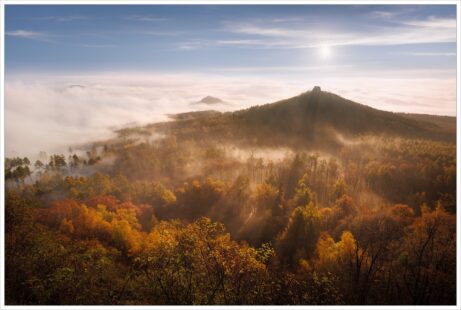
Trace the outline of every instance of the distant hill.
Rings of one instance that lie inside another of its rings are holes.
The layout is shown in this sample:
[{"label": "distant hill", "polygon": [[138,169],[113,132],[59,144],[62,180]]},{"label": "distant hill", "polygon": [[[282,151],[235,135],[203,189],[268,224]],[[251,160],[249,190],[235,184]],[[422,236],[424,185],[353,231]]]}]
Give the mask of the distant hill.
[{"label": "distant hill", "polygon": [[225,103],[222,99],[215,97],[211,96],[207,96],[203,98],[199,101],[193,103],[196,104],[201,104],[212,105]]},{"label": "distant hill", "polygon": [[322,91],[318,86],[311,91],[306,92],[294,97],[269,104],[253,107],[235,112],[207,114],[203,117],[185,118],[177,118],[179,121],[152,125],[158,130],[171,132],[180,138],[191,138],[198,137],[215,139],[219,141],[231,138],[234,142],[269,145],[312,146],[323,148],[336,147],[343,143],[344,139],[368,135],[392,136],[450,141],[454,142],[456,135],[456,122],[454,117],[443,117],[428,115],[406,114],[383,111],[354,102],[329,92]]}]

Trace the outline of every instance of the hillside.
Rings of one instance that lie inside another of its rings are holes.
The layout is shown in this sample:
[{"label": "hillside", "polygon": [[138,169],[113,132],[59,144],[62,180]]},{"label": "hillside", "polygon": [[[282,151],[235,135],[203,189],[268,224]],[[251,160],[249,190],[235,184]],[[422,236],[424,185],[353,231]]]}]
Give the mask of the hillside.
[{"label": "hillside", "polygon": [[425,139],[447,141],[454,141],[456,133],[455,118],[396,113],[378,110],[349,100],[316,87],[312,90],[291,98],[272,103],[230,113],[198,115],[192,119],[180,118],[175,122],[156,124],[150,126],[165,133],[172,133],[178,137],[187,139],[200,136],[200,138],[215,139],[219,141],[231,139],[235,142],[246,144],[271,145],[281,145],[326,148],[336,147],[342,145],[344,138],[348,139],[362,136],[373,135]]},{"label": "hillside", "polygon": [[170,116],[168,117],[174,120],[186,120],[202,118],[212,117],[220,115],[220,112],[212,110],[207,110],[203,111],[199,111],[180,113],[168,115]]},{"label": "hillside", "polygon": [[448,116],[435,115],[423,114],[401,113],[398,114],[402,116],[410,119],[432,123],[438,126],[449,134],[454,134],[456,131],[456,117]]}]

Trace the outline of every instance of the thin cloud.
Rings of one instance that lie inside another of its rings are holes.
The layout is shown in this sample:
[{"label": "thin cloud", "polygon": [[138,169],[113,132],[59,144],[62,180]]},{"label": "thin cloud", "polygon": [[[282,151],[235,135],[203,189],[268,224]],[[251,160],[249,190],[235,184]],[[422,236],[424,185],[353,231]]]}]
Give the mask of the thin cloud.
[{"label": "thin cloud", "polygon": [[146,31],[141,33],[145,35],[158,36],[179,36],[187,34],[185,33],[187,32],[179,31]]},{"label": "thin cloud", "polygon": [[395,22],[404,25],[425,28],[445,28],[456,29],[456,18],[442,18],[435,16],[430,16],[425,19],[412,19],[406,20],[401,18],[402,15],[412,10],[408,10],[392,11],[374,11],[369,14],[369,17],[387,20]]},{"label": "thin cloud", "polygon": [[372,18],[386,19],[390,19],[400,14],[398,12],[384,11],[374,11],[369,14],[369,16]]},{"label": "thin cloud", "polygon": [[298,37],[304,34],[309,33],[309,31],[293,29],[272,27],[260,26],[255,24],[247,23],[240,23],[224,22],[225,30],[230,32],[251,35],[265,36],[274,37]]},{"label": "thin cloud", "polygon": [[51,16],[37,17],[32,19],[35,20],[45,20],[61,22],[67,22],[79,20],[85,20],[90,18],[88,16],[76,15],[69,15],[67,16]]},{"label": "thin cloud", "polygon": [[83,44],[79,46],[90,48],[115,48],[119,47],[118,45],[108,44]]},{"label": "thin cloud", "polygon": [[330,71],[340,69],[350,69],[356,66],[353,64],[344,64],[342,65],[330,65],[308,66],[269,66],[253,67],[249,66],[243,67],[235,67],[237,66],[230,67],[226,67],[214,68],[209,71],[226,72],[269,72],[273,73],[288,72],[301,72],[324,71]]},{"label": "thin cloud", "polygon": [[283,17],[281,18],[275,18],[271,19],[271,22],[276,23],[281,23],[294,22],[298,22],[303,21],[306,19],[302,17]]},{"label": "thin cloud", "polygon": [[133,21],[148,22],[157,22],[164,21],[168,20],[168,18],[158,17],[159,16],[141,15],[130,15],[132,16],[128,16],[124,17],[124,19]]},{"label": "thin cloud", "polygon": [[196,50],[210,45],[210,43],[209,42],[201,41],[192,41],[188,42],[182,42],[176,45],[176,49],[179,50]]},{"label": "thin cloud", "polygon": [[456,29],[442,28],[427,28],[423,27],[410,29],[405,27],[396,27],[385,31],[372,33],[366,36],[355,34],[351,34],[351,39],[343,42],[338,42],[338,45],[368,45],[372,46],[389,45],[425,44],[433,43],[452,43],[456,42]]},{"label": "thin cloud", "polygon": [[55,20],[62,22],[65,22],[79,20],[85,20],[89,18],[86,16],[61,16],[63,17],[59,17]]},{"label": "thin cloud", "polygon": [[398,17],[408,14],[413,13],[416,11],[420,10],[422,8],[413,6],[411,7],[401,7],[397,10],[376,10],[369,13],[367,13],[367,17],[374,19],[389,20],[394,20]]},{"label": "thin cloud", "polygon": [[277,27],[269,26],[265,23],[245,23],[223,22],[224,27],[224,31],[249,36],[258,36],[258,40],[240,38],[237,40],[231,41],[227,44],[254,46],[288,48],[313,48],[328,45],[332,46],[351,45],[365,45],[372,46],[417,44],[432,43],[451,43],[456,42],[456,20],[448,18],[441,19],[432,17],[422,20],[417,20],[399,21],[398,26],[374,28],[366,33],[340,30],[336,31],[320,31],[311,29],[289,28]]},{"label": "thin cloud", "polygon": [[8,31],[4,33],[9,36],[27,39],[35,40],[40,41],[44,41],[48,42],[50,41],[48,33],[23,30],[16,30],[12,31]]},{"label": "thin cloud", "polygon": [[391,53],[394,54],[402,55],[415,56],[437,56],[448,57],[452,57],[456,56],[456,53],[452,52],[397,52],[395,53]]},{"label": "thin cloud", "polygon": [[264,44],[265,42],[261,40],[218,40],[214,42],[218,45],[255,45]]},{"label": "thin cloud", "polygon": [[428,19],[424,20],[413,20],[403,21],[402,24],[419,27],[422,28],[443,28],[456,29],[456,19],[454,18],[439,18],[432,16],[431,15]]}]

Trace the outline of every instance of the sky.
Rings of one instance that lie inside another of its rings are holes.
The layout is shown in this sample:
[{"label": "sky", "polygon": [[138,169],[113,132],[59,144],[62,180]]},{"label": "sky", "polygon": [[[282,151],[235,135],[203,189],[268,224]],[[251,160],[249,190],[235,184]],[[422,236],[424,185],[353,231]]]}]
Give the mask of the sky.
[{"label": "sky", "polygon": [[11,155],[61,147],[73,143],[82,143],[90,139],[110,135],[112,129],[129,124],[143,124],[164,119],[171,113],[207,109],[211,107],[195,103],[208,94],[223,99],[225,103],[211,108],[222,110],[232,110],[292,97],[317,85],[345,97],[383,110],[446,115],[456,115],[456,6],[449,5],[5,5],[5,112],[6,152]]}]

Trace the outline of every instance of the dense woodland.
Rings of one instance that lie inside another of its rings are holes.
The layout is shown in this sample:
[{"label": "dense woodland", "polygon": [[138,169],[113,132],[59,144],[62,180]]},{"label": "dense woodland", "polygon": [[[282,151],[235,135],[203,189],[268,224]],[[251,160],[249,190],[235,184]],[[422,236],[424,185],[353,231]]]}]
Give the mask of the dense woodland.
[{"label": "dense woodland", "polygon": [[[456,147],[447,129],[419,117],[373,113],[372,125],[359,125],[347,119],[337,128],[318,127],[280,119],[285,113],[254,113],[263,109],[286,109],[287,101],[231,114],[206,113],[206,117],[186,117],[167,123],[122,130],[115,139],[95,143],[83,150],[48,156],[44,152],[34,160],[26,158],[7,158],[5,164],[6,192],[6,304],[114,304],[135,305],[188,304],[288,304],[317,305],[370,304],[426,304],[447,305],[456,303]],[[380,125],[391,128],[379,135]],[[317,112],[317,120],[328,114]],[[320,134],[327,143],[318,143]],[[419,126],[426,126],[427,131],[418,131]],[[353,117],[341,112],[344,119]]]}]

